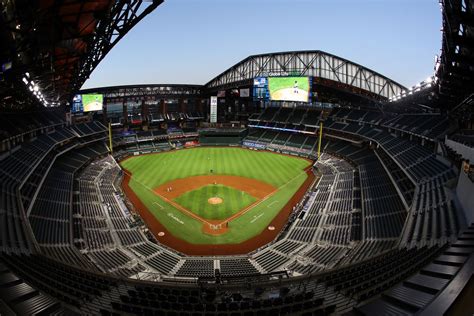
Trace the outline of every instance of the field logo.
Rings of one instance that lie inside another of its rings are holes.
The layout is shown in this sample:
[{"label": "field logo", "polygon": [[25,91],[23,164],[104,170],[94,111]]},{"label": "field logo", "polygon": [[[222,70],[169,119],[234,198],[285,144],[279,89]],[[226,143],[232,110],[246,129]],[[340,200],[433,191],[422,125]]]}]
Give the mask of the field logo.
[{"label": "field logo", "polygon": [[168,213],[167,215],[172,218],[176,221],[181,224],[184,224],[184,222],[178,218],[173,214],[172,213]]}]

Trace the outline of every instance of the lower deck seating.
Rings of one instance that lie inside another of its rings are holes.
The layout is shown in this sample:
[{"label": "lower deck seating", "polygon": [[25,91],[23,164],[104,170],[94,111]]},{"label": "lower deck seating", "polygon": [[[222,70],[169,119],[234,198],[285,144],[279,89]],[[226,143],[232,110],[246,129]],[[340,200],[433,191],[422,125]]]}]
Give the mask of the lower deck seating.
[{"label": "lower deck seating", "polygon": [[[196,284],[181,284],[177,285],[129,280],[88,272],[39,256],[3,256],[2,261],[5,266],[33,287],[34,291],[46,292],[55,299],[51,302],[59,308],[59,302],[64,303],[76,313],[109,315],[113,313],[129,313],[133,314],[181,312],[188,313],[250,313],[293,314],[306,313],[326,315],[332,313],[342,314],[349,311],[360,302],[368,298],[386,291],[382,297],[390,298],[389,302],[393,304],[394,300],[402,300],[405,307],[418,302],[426,303],[434,295],[426,295],[425,300],[420,294],[408,295],[414,288],[402,290],[396,287],[389,289],[404,279],[414,284],[430,282],[428,276],[432,276],[442,270],[429,263],[433,259],[439,263],[450,259],[438,257],[440,253],[440,247],[423,247],[410,249],[395,249],[351,266],[339,268],[329,272],[316,274],[308,278],[301,278],[294,282],[284,279],[269,281],[262,287],[253,287],[251,277],[246,281],[249,286],[231,287],[220,287],[226,285],[210,284],[203,286]],[[212,266],[194,258],[189,260],[185,269],[211,271]],[[420,269],[424,277],[409,277]],[[4,274],[0,269],[0,282]],[[463,246],[460,250],[466,249],[466,242]],[[361,313],[365,308],[358,308]],[[470,252],[474,249],[471,245]]]}]

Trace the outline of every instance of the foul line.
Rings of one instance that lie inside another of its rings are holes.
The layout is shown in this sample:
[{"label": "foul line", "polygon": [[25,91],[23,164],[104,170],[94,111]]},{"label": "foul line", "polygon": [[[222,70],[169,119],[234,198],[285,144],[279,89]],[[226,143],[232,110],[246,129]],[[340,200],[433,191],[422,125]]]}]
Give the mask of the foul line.
[{"label": "foul line", "polygon": [[164,207],[160,204],[158,202],[154,202],[153,204],[158,206],[162,209],[164,209]]},{"label": "foul line", "polygon": [[210,225],[213,224],[209,222],[196,214],[188,210],[182,206],[171,200],[154,191],[153,191],[155,194],[166,202],[170,204],[174,207],[183,212],[187,215],[192,217],[197,220],[201,221]]}]

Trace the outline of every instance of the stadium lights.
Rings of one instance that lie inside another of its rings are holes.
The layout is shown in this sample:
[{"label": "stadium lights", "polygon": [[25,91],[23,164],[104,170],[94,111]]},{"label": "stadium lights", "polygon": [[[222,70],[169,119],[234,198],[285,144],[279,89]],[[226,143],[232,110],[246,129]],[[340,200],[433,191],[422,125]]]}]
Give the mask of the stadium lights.
[{"label": "stadium lights", "polygon": [[29,81],[30,74],[27,71],[22,79],[23,83],[27,86],[28,86],[29,91],[32,92],[35,97],[45,106],[49,106],[49,102],[45,99],[45,97],[41,91],[40,92],[40,88],[37,83],[36,85],[33,80]]}]

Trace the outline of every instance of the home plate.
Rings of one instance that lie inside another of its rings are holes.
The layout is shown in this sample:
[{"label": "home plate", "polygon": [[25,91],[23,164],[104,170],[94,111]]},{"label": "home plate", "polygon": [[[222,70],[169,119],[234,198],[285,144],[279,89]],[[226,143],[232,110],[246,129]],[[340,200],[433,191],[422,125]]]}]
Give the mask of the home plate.
[{"label": "home plate", "polygon": [[161,232],[158,233],[159,238],[160,237],[162,237],[166,234],[165,233],[161,231]]},{"label": "home plate", "polygon": [[268,226],[268,230],[272,231],[276,229],[275,228],[274,226]]}]

